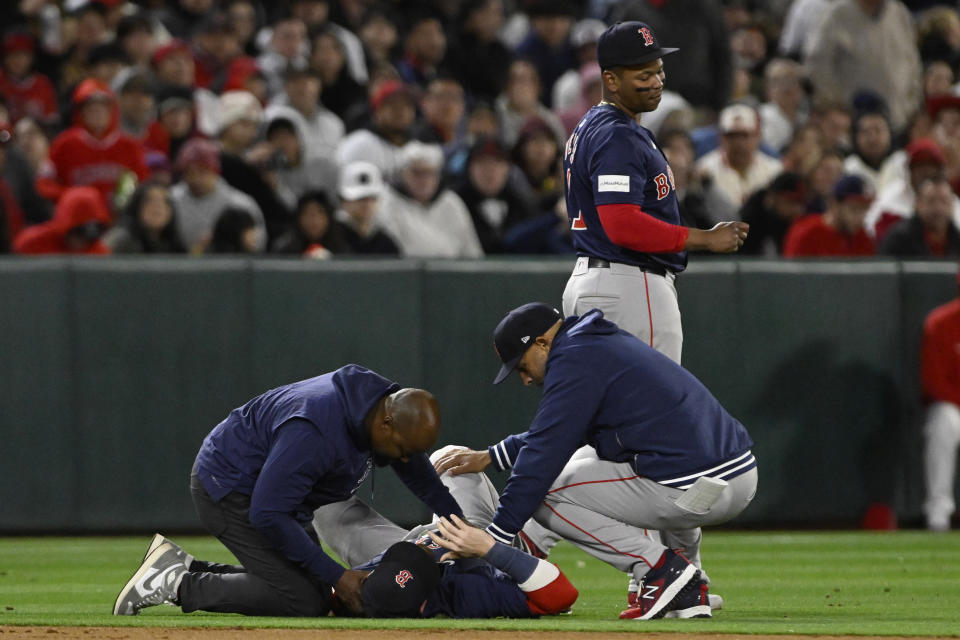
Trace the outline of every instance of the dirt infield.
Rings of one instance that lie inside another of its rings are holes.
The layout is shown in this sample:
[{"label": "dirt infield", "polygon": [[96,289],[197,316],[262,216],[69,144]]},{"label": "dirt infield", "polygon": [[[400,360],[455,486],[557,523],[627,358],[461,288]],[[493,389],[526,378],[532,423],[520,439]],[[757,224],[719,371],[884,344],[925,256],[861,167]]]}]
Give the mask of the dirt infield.
[{"label": "dirt infield", "polygon": [[[319,631],[325,639],[346,640],[410,640],[423,637],[438,638],[455,632],[459,640],[548,640],[600,640],[611,640],[624,637],[624,633],[614,632],[497,631],[432,629],[389,630],[336,629],[256,629],[236,627],[230,628],[86,627],[32,627],[0,626],[0,640],[36,640],[43,638],[54,640],[78,639],[91,640],[218,640],[297,640],[316,639]],[[787,640],[902,640],[891,636],[828,636],[650,633],[643,636],[645,640]],[[928,636],[925,640],[938,640]]]}]

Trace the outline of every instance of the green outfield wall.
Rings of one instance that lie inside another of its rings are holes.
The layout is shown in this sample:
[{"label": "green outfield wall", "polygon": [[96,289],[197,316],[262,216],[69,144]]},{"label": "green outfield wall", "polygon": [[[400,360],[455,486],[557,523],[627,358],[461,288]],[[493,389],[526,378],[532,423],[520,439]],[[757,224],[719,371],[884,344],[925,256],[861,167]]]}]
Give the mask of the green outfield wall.
[{"label": "green outfield wall", "polygon": [[[489,384],[497,368],[490,331],[509,308],[534,299],[558,305],[572,260],[402,261],[336,261],[115,258],[105,259],[0,259],[0,532],[182,531],[198,528],[187,486],[192,460],[205,434],[232,409],[263,390],[356,361],[408,386],[423,386],[439,396],[444,423],[441,441],[480,447],[527,428],[540,394],[513,381],[496,387]],[[750,430],[761,469],[758,497],[738,521],[745,525],[857,525],[871,503],[892,504],[903,523],[918,522],[922,495],[918,350],[924,314],[957,295],[955,263],[750,261],[696,258],[677,283],[684,324],[683,361]],[[383,468],[360,491],[390,517],[407,524],[425,517],[424,511]]]}]

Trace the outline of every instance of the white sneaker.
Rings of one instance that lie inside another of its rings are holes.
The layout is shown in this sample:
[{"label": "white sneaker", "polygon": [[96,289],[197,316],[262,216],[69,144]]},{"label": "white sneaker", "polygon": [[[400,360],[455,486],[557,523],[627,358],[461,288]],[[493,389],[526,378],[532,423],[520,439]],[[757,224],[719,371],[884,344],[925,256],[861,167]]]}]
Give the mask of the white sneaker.
[{"label": "white sneaker", "polygon": [[172,543],[166,542],[155,547],[147,556],[139,568],[128,581],[117,597],[113,610],[114,615],[137,615],[144,608],[161,604],[179,604],[178,591],[182,578],[188,572],[183,557],[186,554]]}]

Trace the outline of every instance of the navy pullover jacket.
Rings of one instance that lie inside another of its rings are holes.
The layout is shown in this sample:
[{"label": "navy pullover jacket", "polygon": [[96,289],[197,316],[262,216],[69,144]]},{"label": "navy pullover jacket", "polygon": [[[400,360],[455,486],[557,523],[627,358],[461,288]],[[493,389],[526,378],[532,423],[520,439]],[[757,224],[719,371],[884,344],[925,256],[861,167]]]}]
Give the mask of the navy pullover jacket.
[{"label": "navy pullover jacket", "polygon": [[[289,559],[329,585],[335,585],[345,569],[324,553],[306,531],[317,507],[349,498],[359,487],[373,466],[370,440],[364,423],[366,416],[381,398],[400,389],[400,385],[360,366],[351,364],[326,374],[270,390],[234,410],[205,439],[196,460],[197,475],[210,496],[217,502],[233,491],[250,497],[249,522]],[[435,513],[463,515],[458,505],[437,476],[425,453],[391,465],[404,484]]]},{"label": "navy pullover jacket", "polygon": [[525,434],[511,436],[488,449],[493,462],[499,469],[514,468],[500,499],[500,506],[487,532],[507,544],[542,502],[548,490],[576,449],[586,444],[593,446],[602,460],[630,463],[639,475],[676,488],[687,489],[701,474],[726,480],[757,466],[749,450],[753,443],[743,425],[731,416],[697,378],[668,358],[603,318],[603,313],[595,308],[582,316],[566,318],[554,339],[546,363],[543,396],[532,424]]}]

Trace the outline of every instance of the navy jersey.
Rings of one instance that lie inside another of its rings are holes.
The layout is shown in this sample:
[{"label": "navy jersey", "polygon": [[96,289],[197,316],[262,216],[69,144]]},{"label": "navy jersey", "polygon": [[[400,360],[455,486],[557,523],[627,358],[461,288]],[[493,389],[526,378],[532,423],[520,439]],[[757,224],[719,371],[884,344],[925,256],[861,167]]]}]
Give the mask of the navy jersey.
[{"label": "navy jersey", "polygon": [[603,318],[603,313],[595,309],[582,316],[568,317],[555,337],[547,360],[542,399],[530,429],[520,436],[511,436],[490,448],[491,459],[498,468],[513,467],[492,526],[490,532],[501,539],[514,535],[539,506],[550,486],[577,448],[588,443],[602,460],[631,463],[637,474],[674,488],[687,489],[701,474],[728,480],[757,466],[750,449],[753,443],[743,425],[730,415],[700,381],[673,361]]},{"label": "navy jersey", "polygon": [[578,254],[644,267],[662,267],[674,272],[681,272],[687,265],[687,252],[669,253],[642,253],[619,246],[611,242],[601,225],[596,206],[611,204],[636,204],[646,213],[669,224],[680,225],[681,221],[672,172],[652,133],[638,124],[624,112],[613,105],[602,104],[592,107],[578,124],[567,142],[564,154],[564,176],[567,208],[575,248]]}]

